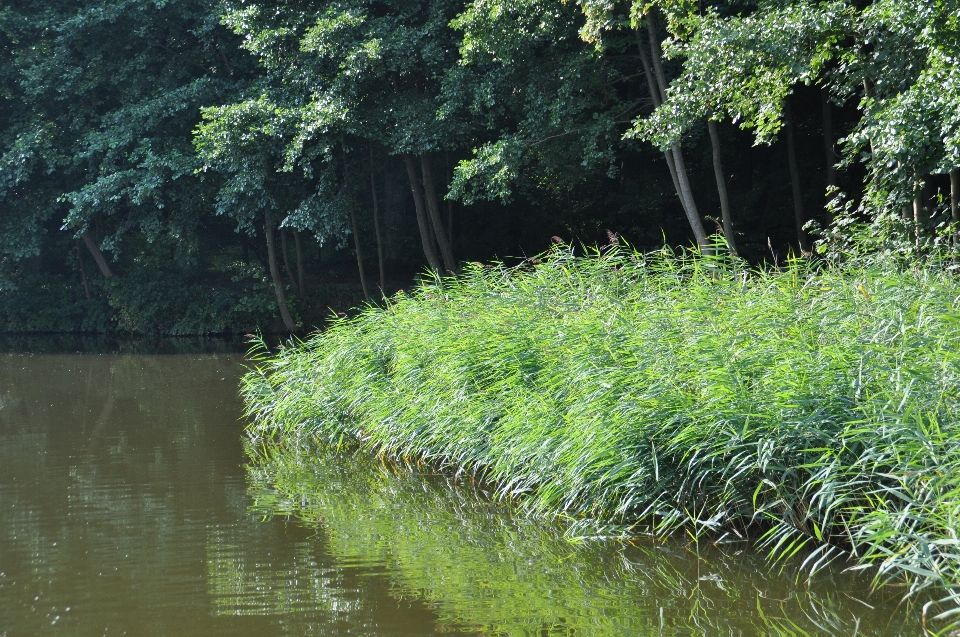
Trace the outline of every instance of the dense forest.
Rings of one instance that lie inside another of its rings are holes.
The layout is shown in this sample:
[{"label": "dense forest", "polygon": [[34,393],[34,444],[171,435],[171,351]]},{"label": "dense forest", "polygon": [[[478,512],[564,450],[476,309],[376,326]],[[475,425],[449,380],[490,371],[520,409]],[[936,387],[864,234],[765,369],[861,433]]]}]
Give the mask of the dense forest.
[{"label": "dense forest", "polygon": [[423,271],[459,272],[464,262],[533,258],[555,241],[588,246],[622,239],[640,250],[671,246],[728,249],[750,262],[780,263],[790,255],[876,250],[915,255],[952,246],[960,191],[960,2],[953,0],[758,1],[620,0],[227,0],[4,0],[0,19],[0,331],[109,331],[182,334],[251,330],[309,330],[330,314],[405,286]]}]

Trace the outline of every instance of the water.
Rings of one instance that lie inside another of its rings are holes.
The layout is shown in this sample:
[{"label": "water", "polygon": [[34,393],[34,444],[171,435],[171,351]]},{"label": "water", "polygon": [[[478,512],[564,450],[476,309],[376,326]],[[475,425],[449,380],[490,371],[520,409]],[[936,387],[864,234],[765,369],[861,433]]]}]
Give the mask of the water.
[{"label": "water", "polygon": [[[0,342],[0,637],[44,635],[204,635],[426,635],[444,632],[480,635],[605,635],[921,634],[916,609],[897,607],[897,593],[870,594],[864,582],[832,569],[808,585],[772,571],[750,550],[639,540],[633,545],[602,541],[570,544],[554,524],[525,518],[509,506],[490,502],[478,488],[421,470],[400,469],[366,458],[338,456],[312,448],[256,448],[245,454],[237,386],[243,358],[227,343]],[[62,353],[75,347],[114,350],[114,354]]]}]

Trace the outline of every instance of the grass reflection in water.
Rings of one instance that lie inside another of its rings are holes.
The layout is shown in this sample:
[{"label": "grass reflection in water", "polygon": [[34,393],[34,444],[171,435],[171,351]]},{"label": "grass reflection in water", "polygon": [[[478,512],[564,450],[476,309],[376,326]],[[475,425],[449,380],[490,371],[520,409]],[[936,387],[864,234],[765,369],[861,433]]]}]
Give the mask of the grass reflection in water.
[{"label": "grass reflection in water", "polygon": [[[417,468],[382,464],[368,455],[336,453],[307,443],[298,447],[248,446],[248,475],[254,511],[260,515],[290,517],[325,534],[327,550],[345,567],[386,569],[396,598],[414,597],[426,601],[441,617],[437,630],[500,635],[814,635],[827,634],[890,635],[919,633],[919,622],[914,608],[896,608],[898,600],[890,592],[870,594],[866,582],[827,568],[810,583],[797,583],[745,547],[719,548],[671,541],[665,544],[643,539],[631,544],[598,540],[571,544],[556,525],[526,517],[508,505],[490,501],[480,489]],[[324,605],[322,587],[318,587],[316,604]]]}]

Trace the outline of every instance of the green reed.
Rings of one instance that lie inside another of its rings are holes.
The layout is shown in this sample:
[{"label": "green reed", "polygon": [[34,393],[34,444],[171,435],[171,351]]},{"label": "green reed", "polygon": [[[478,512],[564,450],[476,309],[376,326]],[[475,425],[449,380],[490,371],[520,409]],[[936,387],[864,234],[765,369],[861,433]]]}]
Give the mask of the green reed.
[{"label": "green reed", "polygon": [[948,595],[928,613],[949,621],[960,604],[960,425],[957,417],[960,376],[960,284],[944,265],[911,270],[882,260],[827,268],[798,259],[775,271],[752,270],[727,257],[636,253],[613,247],[579,259],[563,246],[518,268],[473,265],[460,277],[432,281],[273,355],[260,348],[242,389],[252,419],[251,438],[316,438],[336,446],[358,447],[393,457],[426,462],[475,475],[532,511],[569,517],[571,533],[686,533],[714,541],[757,540],[775,561],[802,554],[807,573],[842,555],[856,568],[873,568],[876,582],[902,583],[910,595],[928,587]]}]

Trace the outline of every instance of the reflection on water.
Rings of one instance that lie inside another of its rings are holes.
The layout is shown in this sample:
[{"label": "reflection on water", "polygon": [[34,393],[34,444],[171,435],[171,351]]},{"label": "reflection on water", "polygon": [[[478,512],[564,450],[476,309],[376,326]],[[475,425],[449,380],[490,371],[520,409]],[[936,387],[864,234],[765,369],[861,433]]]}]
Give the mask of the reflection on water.
[{"label": "reflection on water", "polygon": [[[396,600],[383,569],[340,569],[315,530],[251,515],[243,464],[241,406],[236,392],[242,357],[219,344],[219,354],[113,355],[0,354],[0,636],[67,635],[125,635],[417,635],[431,632],[437,616],[416,600]],[[41,352],[75,348],[46,344]]]},{"label": "reflection on water", "polygon": [[367,457],[340,455],[305,445],[299,449],[268,447],[251,448],[250,480],[255,509],[266,515],[296,519],[309,528],[323,529],[329,550],[343,565],[388,569],[395,597],[425,599],[439,616],[439,626],[452,630],[501,635],[889,635],[918,633],[917,615],[896,609],[897,598],[870,594],[865,584],[835,570],[818,576],[811,585],[798,585],[788,576],[775,573],[755,554],[673,542],[624,545],[612,542],[569,543],[554,525],[521,517],[509,507],[490,502],[474,487],[453,484],[446,477],[378,464]]},{"label": "reflection on water", "polygon": [[[515,517],[508,508],[488,502],[470,485],[451,486],[441,477],[389,470],[372,461],[301,449],[252,451],[253,463],[244,456],[237,384],[242,362],[234,344],[170,344],[33,343],[33,354],[17,354],[8,343],[0,352],[0,637],[44,635],[421,635],[450,632],[484,635],[595,635],[916,634],[916,617],[892,610],[896,600],[868,596],[860,584],[835,574],[821,577],[811,589],[768,572],[757,558],[678,545],[569,544],[551,525]],[[110,355],[55,353],[109,347]]]}]

